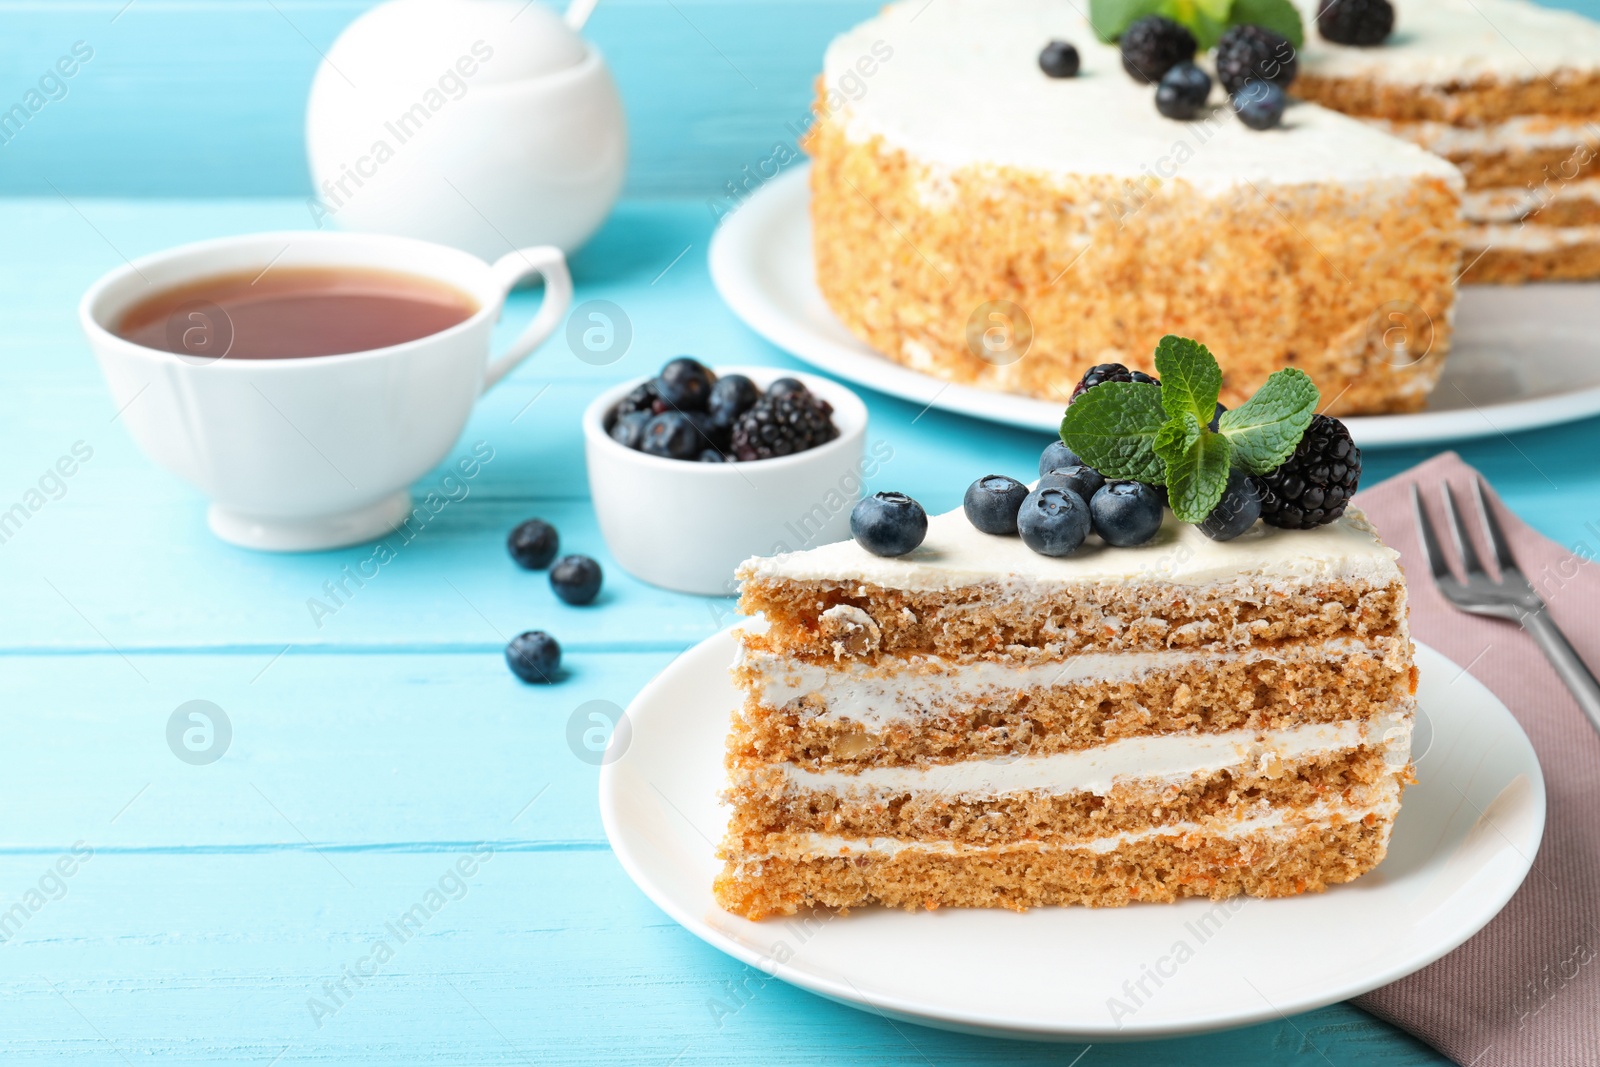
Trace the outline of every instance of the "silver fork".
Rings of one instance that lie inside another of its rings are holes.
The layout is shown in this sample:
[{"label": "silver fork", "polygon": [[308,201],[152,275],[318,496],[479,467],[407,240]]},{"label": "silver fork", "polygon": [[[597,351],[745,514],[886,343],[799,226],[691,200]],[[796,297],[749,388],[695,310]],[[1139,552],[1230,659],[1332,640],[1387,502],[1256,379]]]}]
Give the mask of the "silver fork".
[{"label": "silver fork", "polygon": [[1516,564],[1497,518],[1484,500],[1481,479],[1474,479],[1472,487],[1486,544],[1492,550],[1501,577],[1497,580],[1484,571],[1472,542],[1463,529],[1466,522],[1448,483],[1441,484],[1446,517],[1466,581],[1457,580],[1447,563],[1415,482],[1411,489],[1420,542],[1434,580],[1442,595],[1459,610],[1516,622],[1535,640],[1595,728],[1600,732],[1600,685],[1549,615],[1546,606]]}]

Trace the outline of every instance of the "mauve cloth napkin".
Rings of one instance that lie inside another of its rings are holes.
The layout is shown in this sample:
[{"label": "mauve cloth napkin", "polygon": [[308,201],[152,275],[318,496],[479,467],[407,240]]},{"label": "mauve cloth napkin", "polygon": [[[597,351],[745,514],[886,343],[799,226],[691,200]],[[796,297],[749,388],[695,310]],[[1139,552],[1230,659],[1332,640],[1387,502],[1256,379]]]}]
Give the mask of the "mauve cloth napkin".
[{"label": "mauve cloth napkin", "polygon": [[[1448,546],[1438,485],[1448,480],[1471,524],[1476,522],[1469,486],[1476,473],[1454,453],[1446,453],[1356,496],[1388,544],[1400,551],[1408,583],[1412,634],[1469,670],[1507,705],[1534,745],[1545,777],[1549,805],[1543,841],[1527,879],[1505,908],[1481,933],[1420,972],[1354,1000],[1359,1006],[1417,1036],[1464,1067],[1598,1067],[1600,1061],[1600,739],[1532,640],[1514,624],[1457,612],[1438,594],[1419,551],[1409,489],[1417,483]],[[1551,614],[1592,670],[1600,666],[1600,570],[1587,561],[1600,553],[1600,523],[1588,525],[1574,551],[1550,542],[1509,513],[1490,493],[1519,566],[1547,603]],[[1472,527],[1480,558],[1486,556],[1480,529]]]}]

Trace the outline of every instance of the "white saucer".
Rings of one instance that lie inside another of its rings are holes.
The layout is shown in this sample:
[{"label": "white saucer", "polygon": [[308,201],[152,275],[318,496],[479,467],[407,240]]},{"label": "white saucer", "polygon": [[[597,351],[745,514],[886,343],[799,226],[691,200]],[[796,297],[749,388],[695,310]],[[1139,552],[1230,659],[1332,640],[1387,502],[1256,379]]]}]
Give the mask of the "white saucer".
[{"label": "white saucer", "polygon": [[[1547,284],[1507,287],[1471,286],[1462,288],[1456,309],[1455,336],[1445,372],[1424,413],[1343,419],[1362,447],[1418,444],[1493,435],[1556,424],[1600,413],[1600,331],[1594,330],[1592,310],[1600,300],[1600,284]],[[869,348],[832,315],[816,285],[811,248],[807,167],[798,167],[765,184],[719,226],[710,247],[710,270],[717,290],[736,315],[771,343],[838,377],[914,403],[1004,423],[1055,432],[1060,424],[1062,404],[951,384],[893,362]]]},{"label": "white saucer", "polygon": [[919,914],[868,907],[842,917],[826,913],[754,923],[722,911],[710,895],[725,818],[718,800],[728,716],[740,697],[726,673],[736,645],[724,631],[683,654],[638,695],[613,737],[615,759],[602,767],[599,800],[607,836],[624,869],[654,902],[700,939],[768,974],[837,1001],[910,1021],[960,1031],[1047,1040],[1145,1039],[1244,1025],[1308,1010],[1357,995],[1416,971],[1462,943],[1494,917],[1523,880],[1539,846],[1545,815],[1544,782],[1532,747],[1506,708],[1476,680],[1430,648],[1418,646],[1421,710],[1414,740],[1420,783],[1407,791],[1386,860],[1372,874],[1324,893],[1277,900],[1194,901],[1113,909],[1047,908],[1023,913],[952,909]]}]

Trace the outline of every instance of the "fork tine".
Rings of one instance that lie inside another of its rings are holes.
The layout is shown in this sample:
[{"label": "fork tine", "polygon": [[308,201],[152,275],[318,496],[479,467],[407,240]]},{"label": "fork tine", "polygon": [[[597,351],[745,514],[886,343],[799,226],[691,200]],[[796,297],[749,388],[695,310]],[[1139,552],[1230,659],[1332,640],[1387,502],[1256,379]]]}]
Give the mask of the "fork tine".
[{"label": "fork tine", "polygon": [[1420,492],[1417,486],[1414,482],[1411,486],[1411,496],[1418,529],[1420,547],[1435,580],[1450,580],[1451,576],[1433,525],[1427,515]]},{"label": "fork tine", "polygon": [[1519,573],[1518,567],[1511,552],[1499,520],[1485,498],[1483,484],[1481,478],[1474,478],[1472,485],[1472,489],[1482,520],[1486,542],[1491,548],[1502,577]]},{"label": "fork tine", "polygon": [[1465,529],[1466,523],[1455,497],[1447,481],[1441,483],[1443,495],[1446,502],[1446,518],[1450,529],[1451,535],[1460,557],[1464,574],[1470,577],[1485,574],[1473,544]]}]

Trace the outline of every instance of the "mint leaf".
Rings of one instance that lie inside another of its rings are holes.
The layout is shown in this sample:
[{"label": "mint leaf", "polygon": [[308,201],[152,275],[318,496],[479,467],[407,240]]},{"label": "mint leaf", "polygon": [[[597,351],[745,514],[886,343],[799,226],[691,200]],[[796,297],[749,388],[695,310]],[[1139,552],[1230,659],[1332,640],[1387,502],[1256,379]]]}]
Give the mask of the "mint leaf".
[{"label": "mint leaf", "polygon": [[1226,487],[1232,456],[1232,447],[1227,437],[1218,433],[1205,432],[1197,436],[1191,446],[1167,465],[1167,485],[1169,493],[1169,504],[1178,520],[1188,523],[1199,523],[1207,517],[1220,500]]},{"label": "mint leaf", "polygon": [[1133,21],[1146,15],[1158,13],[1161,9],[1164,0],[1089,0],[1089,18],[1093,29],[1100,42],[1109,43],[1115,42]]},{"label": "mint leaf", "polygon": [[1147,383],[1125,382],[1104,382],[1081,394],[1065,411],[1060,433],[1062,441],[1087,463],[1106,477],[1160,483],[1164,475],[1164,465],[1154,449],[1154,439],[1167,419],[1161,404],[1161,387]]},{"label": "mint leaf", "polygon": [[[1226,18],[1227,26],[1250,24],[1257,25],[1285,37],[1296,50],[1304,46],[1304,31],[1301,16],[1292,0],[1234,0]],[[1291,56],[1273,57],[1281,63],[1286,63]]]},{"label": "mint leaf", "polygon": [[1194,34],[1200,51],[1206,51],[1214,47],[1227,27],[1226,19],[1229,11],[1229,0],[1165,0],[1158,12],[1186,26]]},{"label": "mint leaf", "polygon": [[1294,450],[1311,421],[1319,401],[1319,393],[1311,378],[1302,371],[1290,368],[1274,372],[1263,386],[1240,407],[1224,413],[1219,424],[1219,433],[1231,441],[1238,465],[1253,474],[1265,474],[1282,464]]},{"label": "mint leaf", "polygon": [[1218,363],[1205,346],[1190,339],[1168,334],[1160,340],[1154,354],[1155,365],[1162,384],[1162,404],[1170,419],[1179,419],[1191,412],[1203,427],[1208,425],[1213,417],[1222,381]]},{"label": "mint leaf", "polygon": [[1155,451],[1169,467],[1190,450],[1205,430],[1190,412],[1170,420],[1158,431],[1154,443]]}]

